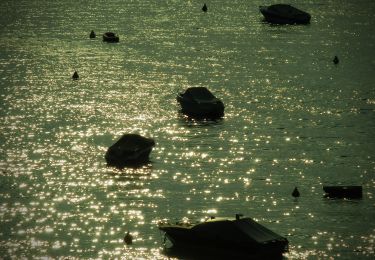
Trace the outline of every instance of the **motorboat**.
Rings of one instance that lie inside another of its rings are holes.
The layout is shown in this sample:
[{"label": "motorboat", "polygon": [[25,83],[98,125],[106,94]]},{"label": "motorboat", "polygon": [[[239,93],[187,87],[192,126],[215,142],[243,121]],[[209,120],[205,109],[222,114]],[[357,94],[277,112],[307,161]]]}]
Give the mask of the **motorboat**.
[{"label": "motorboat", "polygon": [[323,190],[326,192],[325,197],[332,198],[345,198],[358,199],[362,198],[362,186],[358,185],[347,186],[343,185],[339,185],[337,186],[323,186]]},{"label": "motorboat", "polygon": [[105,157],[108,166],[114,166],[120,168],[127,166],[136,166],[141,165],[149,161],[149,156],[155,143],[154,139],[144,137],[137,134],[124,134],[118,141],[108,148]]},{"label": "motorboat", "polygon": [[286,4],[274,4],[276,5],[264,6],[260,6],[259,9],[260,11],[263,15],[266,21],[273,24],[306,24],[310,23],[311,15],[308,13],[298,9],[290,5]]},{"label": "motorboat", "polygon": [[265,253],[275,255],[280,255],[288,250],[288,240],[265,227],[248,217],[244,217],[240,214],[236,214],[236,218],[222,218],[212,217],[202,222],[197,223],[181,222],[177,222],[173,224],[166,222],[159,223],[158,228],[165,233],[165,237],[172,243],[174,248],[195,248],[199,249],[203,248],[207,249],[222,249],[240,252],[245,252],[253,254],[261,254]]},{"label": "motorboat", "polygon": [[103,41],[108,42],[119,42],[119,38],[115,33],[111,32],[107,32],[103,34]]},{"label": "motorboat", "polygon": [[195,118],[206,118],[213,119],[222,117],[224,114],[224,105],[222,101],[214,96],[207,88],[203,87],[191,87],[186,89],[184,93],[179,93],[177,96],[177,100],[180,104],[182,109],[182,113],[186,114],[188,116]]}]

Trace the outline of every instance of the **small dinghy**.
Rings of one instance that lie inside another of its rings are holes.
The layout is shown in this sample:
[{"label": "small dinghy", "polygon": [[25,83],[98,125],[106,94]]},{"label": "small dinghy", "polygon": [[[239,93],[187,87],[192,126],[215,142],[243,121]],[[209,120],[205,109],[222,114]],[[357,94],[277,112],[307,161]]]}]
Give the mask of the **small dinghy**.
[{"label": "small dinghy", "polygon": [[127,166],[138,166],[148,162],[149,160],[149,155],[155,143],[153,139],[146,138],[136,134],[125,134],[114,144],[106,151],[105,157],[108,166],[114,166],[120,168]]},{"label": "small dinghy", "polygon": [[288,240],[256,222],[252,219],[248,217],[241,218],[242,214],[236,214],[236,218],[220,218],[212,217],[203,222],[192,224],[193,223],[179,222],[174,224],[168,223],[159,223],[158,228],[165,233],[166,237],[172,242],[173,247],[191,248],[216,249],[214,250],[223,249],[239,252],[246,252],[250,254],[265,254],[280,255],[284,252],[288,251]]},{"label": "small dinghy", "polygon": [[113,43],[119,42],[119,38],[115,33],[111,32],[107,32],[103,34],[103,41]]},{"label": "small dinghy", "polygon": [[334,198],[347,198],[358,199],[362,198],[362,186],[323,186],[323,190],[326,192],[325,197]]},{"label": "small dinghy", "polygon": [[193,118],[197,118],[216,119],[222,117],[224,114],[224,105],[222,101],[214,96],[207,88],[203,87],[190,87],[183,93],[178,93],[177,100],[180,104],[182,109],[182,113]]}]

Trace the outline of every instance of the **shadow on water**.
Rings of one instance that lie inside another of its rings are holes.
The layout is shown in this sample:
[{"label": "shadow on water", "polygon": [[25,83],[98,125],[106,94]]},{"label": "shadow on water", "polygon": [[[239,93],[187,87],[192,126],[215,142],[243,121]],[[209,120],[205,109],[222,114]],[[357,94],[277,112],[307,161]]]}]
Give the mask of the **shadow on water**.
[{"label": "shadow on water", "polygon": [[125,167],[121,169],[120,169],[116,167],[109,167],[113,170],[109,171],[108,170],[108,175],[112,177],[117,181],[132,181],[137,180],[148,179],[151,177],[153,168],[151,163],[149,163],[149,164],[137,167],[136,168],[132,167]]},{"label": "shadow on water", "polygon": [[232,259],[241,260],[250,259],[254,260],[261,259],[285,259],[282,254],[271,254],[267,252],[255,254],[240,251],[219,249],[220,248],[208,248],[186,247],[177,247],[173,246],[168,248],[164,248],[162,252],[165,256],[170,257],[187,260],[211,260],[209,259],[222,260]]},{"label": "shadow on water", "polygon": [[150,168],[152,167],[152,162],[151,160],[148,160],[144,161],[140,161],[124,162],[113,164],[111,164],[107,163],[107,167],[116,169],[120,171],[126,171],[127,169],[131,169],[135,170],[139,169]]},{"label": "shadow on water", "polygon": [[215,118],[195,117],[192,117],[185,115],[180,109],[178,112],[179,123],[180,121],[181,125],[189,127],[204,126],[220,125],[223,124],[224,120],[224,118],[223,117]]}]

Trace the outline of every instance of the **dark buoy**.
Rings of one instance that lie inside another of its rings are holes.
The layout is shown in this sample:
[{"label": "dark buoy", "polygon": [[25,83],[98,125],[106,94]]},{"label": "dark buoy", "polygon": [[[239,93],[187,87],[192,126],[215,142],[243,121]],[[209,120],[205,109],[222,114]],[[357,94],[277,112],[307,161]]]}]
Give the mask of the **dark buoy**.
[{"label": "dark buoy", "polygon": [[239,213],[235,215],[236,220],[240,220],[240,218],[244,215]]},{"label": "dark buoy", "polygon": [[133,238],[131,234],[129,232],[128,230],[124,238],[124,243],[128,245],[132,244],[132,240]]},{"label": "dark buoy", "polygon": [[90,34],[90,36],[91,40],[92,38],[96,38],[96,35],[94,31],[92,30]]},{"label": "dark buoy", "polygon": [[204,4],[202,8],[203,13],[204,12],[207,12],[208,9],[206,4]]},{"label": "dark buoy", "polygon": [[78,80],[79,78],[78,72],[76,71],[75,71],[72,77],[73,80]]},{"label": "dark buoy", "polygon": [[334,64],[338,64],[339,62],[339,60],[337,56],[335,56],[333,60]]},{"label": "dark buoy", "polygon": [[298,190],[296,186],[292,193],[292,196],[296,198],[300,196],[300,192]]}]

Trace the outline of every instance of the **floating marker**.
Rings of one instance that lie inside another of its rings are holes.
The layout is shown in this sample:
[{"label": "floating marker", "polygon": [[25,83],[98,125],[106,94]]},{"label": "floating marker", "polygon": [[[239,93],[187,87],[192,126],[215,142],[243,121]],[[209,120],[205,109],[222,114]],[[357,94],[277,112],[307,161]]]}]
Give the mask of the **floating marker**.
[{"label": "floating marker", "polygon": [[296,186],[292,193],[292,196],[296,198],[300,196],[300,192],[298,190]]}]

